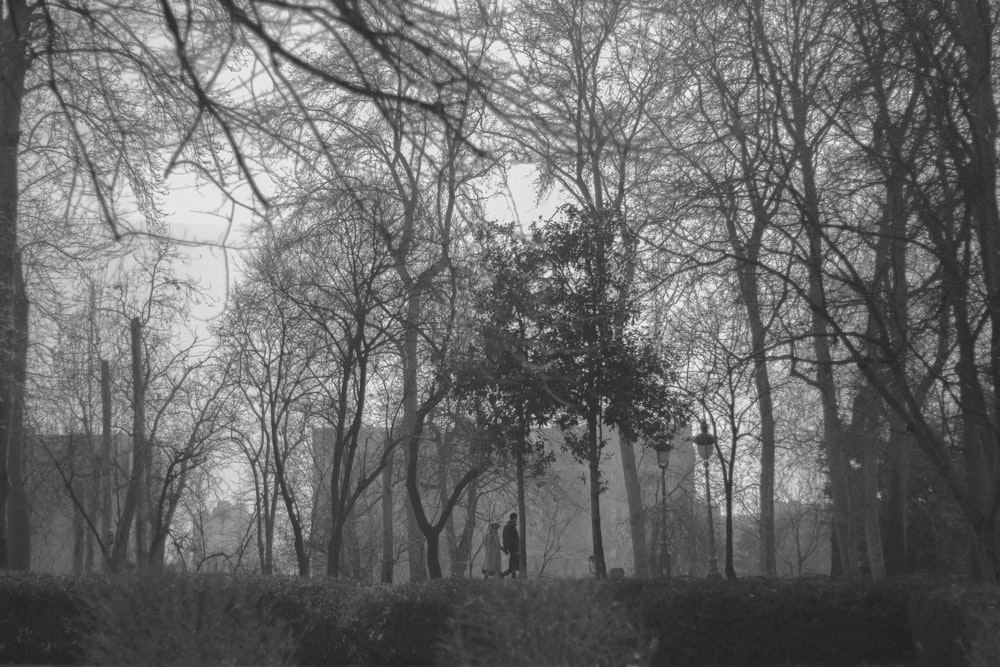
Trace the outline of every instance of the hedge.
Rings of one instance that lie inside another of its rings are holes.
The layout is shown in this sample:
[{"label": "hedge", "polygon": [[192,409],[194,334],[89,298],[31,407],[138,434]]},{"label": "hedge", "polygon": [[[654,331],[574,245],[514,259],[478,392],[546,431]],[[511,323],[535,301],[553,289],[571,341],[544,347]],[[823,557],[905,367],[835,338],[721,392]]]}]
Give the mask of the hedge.
[{"label": "hedge", "polygon": [[731,665],[751,667],[761,665],[1000,665],[1000,590],[991,587],[911,581],[870,584],[826,580],[652,581],[523,581],[511,582],[447,580],[418,585],[358,587],[341,580],[176,575],[72,578],[23,573],[0,573],[0,663],[60,665],[85,664],[209,665],[214,664],[379,665],[573,664]]}]

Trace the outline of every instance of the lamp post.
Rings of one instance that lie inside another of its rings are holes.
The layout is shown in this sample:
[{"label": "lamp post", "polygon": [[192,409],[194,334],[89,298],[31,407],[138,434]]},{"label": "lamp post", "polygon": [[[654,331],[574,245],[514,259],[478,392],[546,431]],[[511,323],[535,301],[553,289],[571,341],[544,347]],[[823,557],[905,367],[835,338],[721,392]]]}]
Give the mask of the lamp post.
[{"label": "lamp post", "polygon": [[669,550],[667,535],[666,502],[666,474],[669,464],[670,453],[673,447],[669,441],[664,440],[655,445],[657,456],[657,462],[661,471],[661,501],[660,514],[661,520],[659,554],[658,566],[659,570],[658,575],[669,579],[671,575],[671,557]]},{"label": "lamp post", "polygon": [[715,542],[709,471],[709,460],[716,441],[715,436],[709,433],[707,424],[703,419],[700,424],[700,433],[693,438],[704,464],[707,507],[709,539],[708,578],[713,579],[721,578],[718,566],[715,546]]}]

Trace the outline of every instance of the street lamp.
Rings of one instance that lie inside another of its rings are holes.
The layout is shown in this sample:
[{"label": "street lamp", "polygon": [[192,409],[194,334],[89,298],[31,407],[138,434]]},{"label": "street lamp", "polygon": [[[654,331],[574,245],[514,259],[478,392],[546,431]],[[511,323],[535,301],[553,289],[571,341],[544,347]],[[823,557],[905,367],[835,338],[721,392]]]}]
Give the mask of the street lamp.
[{"label": "street lamp", "polygon": [[659,557],[659,576],[669,579],[671,575],[671,557],[668,544],[667,535],[666,502],[666,472],[669,465],[670,453],[673,447],[671,441],[663,440],[654,445],[657,455],[657,462],[661,471],[661,504],[660,511],[661,523]]},{"label": "street lamp", "polygon": [[715,544],[712,503],[711,498],[709,470],[709,460],[717,440],[715,436],[709,433],[707,424],[703,419],[700,424],[700,433],[694,437],[694,441],[697,446],[704,465],[708,518],[709,542],[708,579],[722,578],[718,568]]}]

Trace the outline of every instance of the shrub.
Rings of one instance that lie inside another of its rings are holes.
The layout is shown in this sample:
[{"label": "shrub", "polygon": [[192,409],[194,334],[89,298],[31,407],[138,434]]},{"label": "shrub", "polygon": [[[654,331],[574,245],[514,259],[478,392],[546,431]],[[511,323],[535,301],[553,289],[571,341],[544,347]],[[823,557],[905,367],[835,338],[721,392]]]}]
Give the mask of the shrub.
[{"label": "shrub", "polygon": [[639,605],[645,624],[656,631],[659,642],[651,661],[652,665],[728,665],[753,666],[793,664],[823,665],[890,664],[908,663],[912,658],[911,638],[906,614],[907,598],[905,588],[845,582],[756,579],[752,580],[686,583],[682,582],[648,587],[643,591]]},{"label": "shrub", "polygon": [[87,662],[105,665],[147,665],[153,667],[176,665],[288,665],[293,649],[290,633],[260,596],[250,594],[240,581],[220,576],[187,576],[171,574],[146,575],[111,579],[86,601],[86,610],[80,625]]},{"label": "shrub", "polygon": [[461,598],[467,593],[467,586],[453,580],[441,580],[418,585],[414,584],[394,587],[377,587],[366,589],[356,610],[357,615],[349,629],[358,640],[348,664],[383,665],[432,665],[435,661],[435,651]]},{"label": "shrub", "polygon": [[468,592],[464,583],[448,580],[410,585],[359,587],[340,580],[284,580],[266,579],[262,585],[262,595],[271,601],[272,606],[294,631],[297,642],[294,661],[301,665],[429,665],[434,663],[436,647],[458,602]]},{"label": "shrub", "polygon": [[991,667],[1000,664],[1000,591],[995,587],[952,584],[931,588],[913,596],[909,622],[912,629],[916,664],[920,667],[935,667],[939,664],[970,667]]},{"label": "shrub", "polygon": [[305,580],[295,577],[261,577],[253,580],[257,593],[287,625],[296,640],[296,646],[293,658],[295,665],[326,665],[347,664],[347,656],[351,654],[353,641],[350,631],[345,630],[356,606],[359,591],[356,587],[337,580]]},{"label": "shrub", "polygon": [[0,663],[38,664],[255,665],[297,664],[302,665],[549,665],[896,665],[973,667],[1000,664],[1000,592],[996,587],[940,586],[913,580],[877,585],[820,580],[670,581],[519,581],[515,583],[445,580],[413,585],[358,587],[344,580],[184,575],[68,578],[24,573],[0,573]]},{"label": "shrub", "polygon": [[441,647],[442,662],[446,664],[467,665],[630,665],[646,663],[653,645],[648,635],[642,630],[634,613],[613,595],[612,589],[596,581],[536,582],[502,585],[491,582],[480,582],[475,592],[457,609]]},{"label": "shrub", "polygon": [[75,632],[67,621],[79,613],[79,593],[80,581],[67,577],[55,577],[26,572],[0,572],[0,663],[43,664],[55,665],[78,664],[82,658],[82,651]]}]

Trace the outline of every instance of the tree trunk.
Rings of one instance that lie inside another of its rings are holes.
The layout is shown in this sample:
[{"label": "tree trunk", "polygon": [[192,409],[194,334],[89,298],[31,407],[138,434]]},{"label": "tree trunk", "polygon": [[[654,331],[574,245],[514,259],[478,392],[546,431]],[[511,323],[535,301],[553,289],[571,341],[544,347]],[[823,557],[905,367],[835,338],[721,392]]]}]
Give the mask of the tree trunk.
[{"label": "tree trunk", "polygon": [[67,441],[67,466],[68,472],[66,482],[67,490],[71,497],[73,509],[71,517],[73,538],[72,561],[72,573],[77,576],[83,574],[84,570],[85,551],[87,530],[84,513],[81,504],[85,501],[78,480],[81,474],[78,468],[79,461],[83,458],[80,452],[80,445],[76,435],[71,433]]},{"label": "tree trunk", "polygon": [[998,161],[997,157],[998,115],[995,86],[995,7],[986,0],[969,0],[954,4],[956,37],[960,35],[965,77],[953,86],[963,89],[967,127],[960,131],[970,150],[959,159],[969,159],[968,164],[955,164],[978,243],[990,323],[989,365],[990,385],[988,389],[981,386],[977,375],[982,372],[981,347],[968,346],[960,352],[960,372],[961,394],[965,415],[963,447],[969,491],[973,505],[971,519],[974,535],[973,572],[977,580],[995,584],[1000,582],[1000,536],[998,532],[997,515],[1000,498],[1000,468],[997,464],[997,445],[995,431],[995,418],[1000,409],[1000,248],[1000,206],[997,199]]},{"label": "tree trunk", "polygon": [[629,514],[629,520],[633,551],[633,561],[636,578],[646,578],[650,577],[648,553],[641,488],[636,462],[635,450],[633,441],[621,435],[620,440],[621,460]]},{"label": "tree trunk", "polygon": [[[759,526],[759,565],[763,576],[775,578],[777,573],[775,534],[775,509],[774,505],[776,450],[776,435],[773,400],[768,368],[764,351],[765,342],[762,333],[754,335],[754,376],[760,420],[760,442],[761,446],[759,484],[760,521]],[[755,330],[756,326],[751,323],[751,329]]]},{"label": "tree trunk", "polygon": [[148,569],[152,572],[162,572],[166,565],[165,559],[166,543],[169,533],[169,523],[167,525],[155,531],[150,541],[148,560]]},{"label": "tree trunk", "polygon": [[[880,504],[879,500],[880,458],[879,426],[882,413],[882,404],[873,384],[862,379],[853,398],[850,432],[853,443],[861,449],[860,456],[862,460],[860,497],[867,561],[870,575],[875,582],[885,578],[885,562],[882,546]],[[873,339],[876,334],[871,318],[869,324],[869,334]]]},{"label": "tree trunk", "polygon": [[724,488],[725,493],[726,515],[725,528],[726,546],[724,568],[726,579],[734,581],[738,578],[735,568],[734,561],[734,552],[733,535],[734,531],[733,520],[733,492],[732,471],[730,470],[729,477],[726,481]]},{"label": "tree trunk", "polygon": [[[753,196],[754,225],[749,242],[743,243],[738,237],[735,223],[731,216],[727,216],[730,240],[733,252],[737,259],[737,277],[750,331],[753,365],[753,376],[760,419],[760,443],[759,502],[760,506],[759,533],[759,565],[763,576],[777,577],[775,535],[774,492],[775,480],[776,442],[773,398],[766,353],[767,333],[760,304],[758,266],[761,240],[764,230],[770,226],[771,216],[759,196]],[[744,178],[751,192],[756,193],[756,173],[744,162]]]},{"label": "tree trunk", "polygon": [[9,494],[7,508],[8,530],[8,567],[13,570],[29,570],[31,561],[31,544],[30,511],[24,480],[24,467],[23,460],[24,450],[28,443],[24,427],[25,405],[24,387],[26,382],[29,327],[29,305],[21,269],[20,255],[18,256],[16,278],[21,284],[15,288],[18,295],[15,305],[16,347],[14,351],[15,386],[18,387],[11,426],[12,435],[8,447]]},{"label": "tree trunk", "polygon": [[854,543],[856,514],[851,500],[850,469],[846,453],[846,440],[839,411],[838,394],[834,376],[830,337],[824,315],[826,311],[826,296],[822,272],[823,246],[818,198],[809,150],[804,137],[799,136],[798,146],[802,159],[806,194],[804,207],[806,232],[809,240],[809,295],[812,311],[812,323],[813,349],[816,361],[815,384],[819,391],[822,405],[824,444],[827,453],[834,510],[834,524],[844,576],[854,578],[858,573],[858,560]]},{"label": "tree trunk", "polygon": [[102,543],[102,571],[106,573],[111,572],[111,558],[114,542],[112,515],[112,501],[114,490],[114,483],[112,459],[112,404],[110,366],[108,361],[100,360],[101,386],[102,426],[100,457],[97,469],[98,475],[100,518],[100,539]]},{"label": "tree trunk", "polygon": [[[450,577],[455,578],[465,578],[466,574],[471,573],[472,561],[472,544],[476,523],[476,515],[479,497],[478,490],[478,477],[469,484],[466,493],[466,519],[460,531],[456,531],[454,517],[448,523],[449,536],[452,555]],[[447,504],[447,497],[443,502]]]},{"label": "tree trunk", "polygon": [[[436,476],[438,489],[438,502],[440,507],[444,507],[447,503],[448,499],[447,487],[448,481],[448,467],[451,451],[449,440],[447,433],[438,433],[437,454],[436,458],[437,466]],[[454,514],[441,521],[441,530],[447,534],[450,527],[452,536],[454,534]],[[455,546],[452,541],[447,548],[447,552],[450,557],[454,557]],[[454,575],[453,569],[450,574]]]},{"label": "tree trunk", "polygon": [[[269,492],[265,491],[265,523],[264,562],[267,574],[274,574],[274,540],[278,501],[278,490],[272,487]],[[265,479],[265,490],[268,485]]]},{"label": "tree trunk", "polygon": [[592,410],[588,418],[588,441],[589,457],[588,455],[591,520],[593,547],[594,573],[598,579],[604,579],[608,576],[605,559],[600,511],[601,478],[600,473],[600,455],[601,451],[598,427],[598,417]]},{"label": "tree trunk", "polygon": [[[156,507],[155,520],[150,523],[152,530],[148,550],[148,564],[150,569],[155,572],[162,572],[166,565],[165,557],[166,549],[177,508],[185,491],[192,466],[187,462],[181,462],[172,488],[163,492],[160,497]],[[188,443],[189,447],[193,446],[194,435]]]},{"label": "tree trunk", "polygon": [[329,537],[327,543],[327,560],[326,575],[334,579],[345,575],[345,570],[342,564],[347,554],[347,549],[345,531],[350,518],[350,512],[345,516],[343,511],[339,506],[339,498],[335,497],[336,489],[331,493],[330,508]]},{"label": "tree trunk", "polygon": [[[111,571],[120,573],[126,565],[133,520],[136,518],[138,505],[142,502],[140,496],[146,492],[143,487],[145,467],[143,463],[144,432],[145,418],[144,412],[145,396],[141,340],[141,325],[138,318],[133,318],[130,323],[132,366],[132,375],[133,395],[132,399],[133,415],[133,442],[131,468],[125,501],[119,518],[111,561]],[[138,560],[139,567],[144,564],[144,560]]]},{"label": "tree trunk", "polygon": [[826,255],[825,236],[817,174],[814,136],[810,134],[816,130],[811,113],[811,91],[797,88],[809,82],[800,78],[790,87],[788,83],[789,72],[807,66],[803,54],[794,54],[790,62],[774,56],[762,5],[750,3],[750,28],[760,48],[753,52],[761,81],[773,96],[779,121],[788,135],[790,157],[797,169],[798,178],[796,204],[807,243],[804,259],[808,283],[807,295],[811,318],[811,331],[815,370],[814,385],[820,393],[823,415],[824,443],[828,459],[834,514],[834,527],[844,576],[851,578],[857,576],[857,560],[853,543],[855,521],[849,479],[850,467],[846,458],[844,431],[840,416],[831,349],[831,335],[825,318],[829,312],[823,270]]},{"label": "tree trunk", "polygon": [[823,253],[818,206],[818,198],[811,169],[804,169],[807,195],[806,209],[809,213],[806,228],[809,239],[809,297],[813,311],[812,320],[813,347],[816,361],[815,381],[822,402],[824,445],[827,453],[834,510],[834,524],[844,576],[854,578],[858,573],[858,560],[853,542],[855,514],[851,500],[850,469],[846,454],[846,441],[840,415],[828,329],[822,313],[826,312],[826,298],[821,269]]},{"label": "tree trunk", "polygon": [[19,252],[18,221],[19,185],[18,181],[20,125],[27,63],[26,50],[28,30],[25,0],[13,0],[7,3],[0,30],[0,143],[0,570],[12,566],[11,552],[16,549],[12,543],[23,536],[12,535],[9,522],[11,479],[20,472],[12,468],[11,455],[22,446],[23,434],[18,427],[18,412],[23,409],[24,387],[18,380],[20,368],[25,365],[27,348],[19,342],[27,336],[27,330],[20,325],[18,312],[25,289]]},{"label": "tree trunk", "polygon": [[327,543],[327,563],[326,574],[328,577],[335,578],[341,576],[341,560],[343,548],[342,529],[343,524],[336,519],[336,513],[333,512],[335,518],[332,520],[330,536]]},{"label": "tree trunk", "polygon": [[308,550],[306,546],[302,521],[295,498],[295,490],[292,486],[286,467],[285,454],[282,450],[282,434],[279,428],[278,418],[272,410],[268,424],[262,416],[261,421],[265,423],[270,430],[269,439],[275,466],[275,476],[277,491],[281,496],[288,521],[292,531],[293,541],[293,546],[298,568],[298,576],[304,578],[309,577],[310,567]]},{"label": "tree trunk", "polygon": [[406,477],[407,495],[412,500],[411,504],[420,533],[426,544],[425,562],[426,566],[426,575],[433,579],[440,579],[443,575],[440,563],[440,552],[439,545],[440,535],[451,514],[458,499],[467,487],[479,475],[478,468],[472,468],[458,481],[444,506],[440,508],[439,519],[436,524],[431,524],[426,515],[420,500],[418,455],[416,443],[421,442],[422,430],[419,420],[410,439],[410,455],[408,459]]},{"label": "tree trunk", "polygon": [[[330,436],[319,435],[324,432],[314,430],[314,439],[321,438],[325,447],[331,447],[331,463],[325,490],[329,495],[329,517],[325,520],[329,528],[329,535],[327,545],[327,564],[326,573],[328,577],[338,577],[344,574],[342,563],[346,555],[345,548],[345,528],[351,513],[346,506],[347,502],[345,498],[349,492],[350,478],[349,462],[342,456],[347,446],[342,428],[337,427]],[[344,487],[341,486],[341,474],[345,475]],[[343,425],[343,413],[340,414],[339,423]],[[317,519],[314,510],[314,523],[325,519]]]},{"label": "tree trunk", "polygon": [[973,525],[972,544],[972,561],[973,577],[977,581],[996,585],[1000,580],[1000,528],[994,515],[991,520],[978,522]]},{"label": "tree trunk", "polygon": [[889,416],[890,424],[890,432],[886,452],[886,461],[887,485],[885,507],[884,537],[886,574],[890,576],[900,576],[909,573],[908,556],[908,511],[910,452],[912,437],[905,430],[905,425],[897,413],[891,412]]},{"label": "tree trunk", "polygon": [[357,581],[368,581],[368,577],[364,574],[362,569],[361,548],[357,525],[357,517],[353,508],[346,518],[343,531],[347,557],[347,576]]},{"label": "tree trunk", "polygon": [[870,435],[864,439],[863,489],[863,511],[867,554],[871,577],[875,581],[880,581],[884,579],[886,574],[885,560],[883,555],[878,492],[879,468],[879,451],[877,439]]},{"label": "tree trunk", "polygon": [[519,524],[519,551],[520,565],[519,577],[527,577],[527,551],[526,547],[527,541],[527,511],[525,493],[525,453],[527,445],[527,435],[522,430],[521,446],[516,458],[516,488]]},{"label": "tree trunk", "polygon": [[995,432],[987,402],[995,398],[984,395],[976,381],[980,370],[976,348],[971,345],[960,345],[960,360],[957,366],[966,421],[963,425],[962,450],[968,484],[962,508],[970,520],[973,534],[972,551],[972,567],[974,580],[994,584],[1000,583],[1000,534],[997,523],[1000,490],[997,483],[997,449]]},{"label": "tree trunk", "polygon": [[134,449],[133,476],[137,478],[137,493],[135,497],[135,527],[136,561],[138,568],[144,568],[148,563],[148,533],[149,519],[148,490],[149,469],[147,458],[147,444],[145,434],[145,400],[146,394],[141,323],[138,317],[133,317],[130,325],[133,383],[135,390],[133,409],[133,427]]},{"label": "tree trunk", "polygon": [[402,436],[405,447],[407,495],[406,500],[407,555],[409,567],[409,582],[414,583],[426,581],[430,564],[425,560],[431,552],[429,544],[426,552],[421,548],[426,536],[422,533],[418,524],[416,504],[420,503],[418,471],[420,440],[418,429],[418,376],[419,358],[418,341],[420,316],[423,310],[420,296],[414,293],[408,300],[405,324],[405,339],[402,346],[403,379],[402,392],[403,399]]},{"label": "tree trunk", "polygon": [[461,539],[461,546],[462,562],[456,564],[463,567],[463,571],[471,572],[472,560],[473,560],[472,547],[477,521],[476,522],[479,498],[479,480],[478,477],[470,483],[467,494],[467,516]]},{"label": "tree trunk", "polygon": [[846,472],[848,466],[843,451],[843,439],[836,428],[824,428],[824,447],[829,461],[832,504],[833,539],[837,542],[838,567],[836,573],[847,578],[855,578],[858,573],[854,546],[851,544],[853,532],[850,520],[851,508],[849,483]]},{"label": "tree trunk", "polygon": [[293,491],[290,487],[289,481],[285,478],[286,474],[283,462],[278,471],[278,485],[292,532],[294,549],[299,577],[308,578],[310,573],[310,567],[308,551],[305,542],[303,525],[294,499]]},{"label": "tree trunk", "polygon": [[90,521],[87,526],[85,542],[84,572],[95,572],[95,547],[100,538],[100,447],[93,434],[93,430],[89,427],[87,437],[88,471],[86,487],[86,506],[90,515]]},{"label": "tree trunk", "polygon": [[443,578],[443,573],[440,564],[440,552],[439,541],[440,533],[437,531],[430,531],[430,535],[424,533],[424,538],[426,542],[426,553],[427,573],[430,579],[439,579]]},{"label": "tree trunk", "polygon": [[[420,449],[423,439],[424,424],[430,411],[444,398],[447,389],[446,382],[439,378],[421,405],[418,399],[418,342],[420,317],[423,312],[420,295],[414,294],[409,297],[405,327],[406,332],[402,350],[403,366],[403,404],[402,435],[406,448],[406,485],[408,504],[408,517],[417,528],[417,534],[412,536],[409,548],[417,553],[410,553],[411,582],[425,581],[428,576],[434,580],[442,577],[439,543],[441,531],[449,519],[456,503],[470,482],[479,475],[478,468],[472,467],[455,485],[451,494],[442,494],[441,498],[447,497],[447,502],[440,508],[437,524],[431,524],[422,502],[420,484]],[[420,539],[426,542],[426,551],[421,553],[418,547]]]},{"label": "tree trunk", "polygon": [[[417,522],[416,513],[414,506],[413,493],[408,482],[408,492],[404,500],[406,512],[407,546],[407,556],[409,568],[409,580],[412,584],[427,581],[429,564],[426,559],[429,552],[425,552],[423,546],[426,537],[421,531]],[[405,455],[407,462],[407,469],[416,468],[416,461],[418,457],[418,446],[407,447]],[[414,463],[410,463],[411,459]]]},{"label": "tree trunk", "polygon": [[384,584],[393,584],[393,579],[395,559],[394,548],[394,497],[392,481],[394,452],[387,438],[385,455],[386,465],[382,473],[382,492],[381,501],[382,519],[381,542],[381,570],[380,581]]}]

